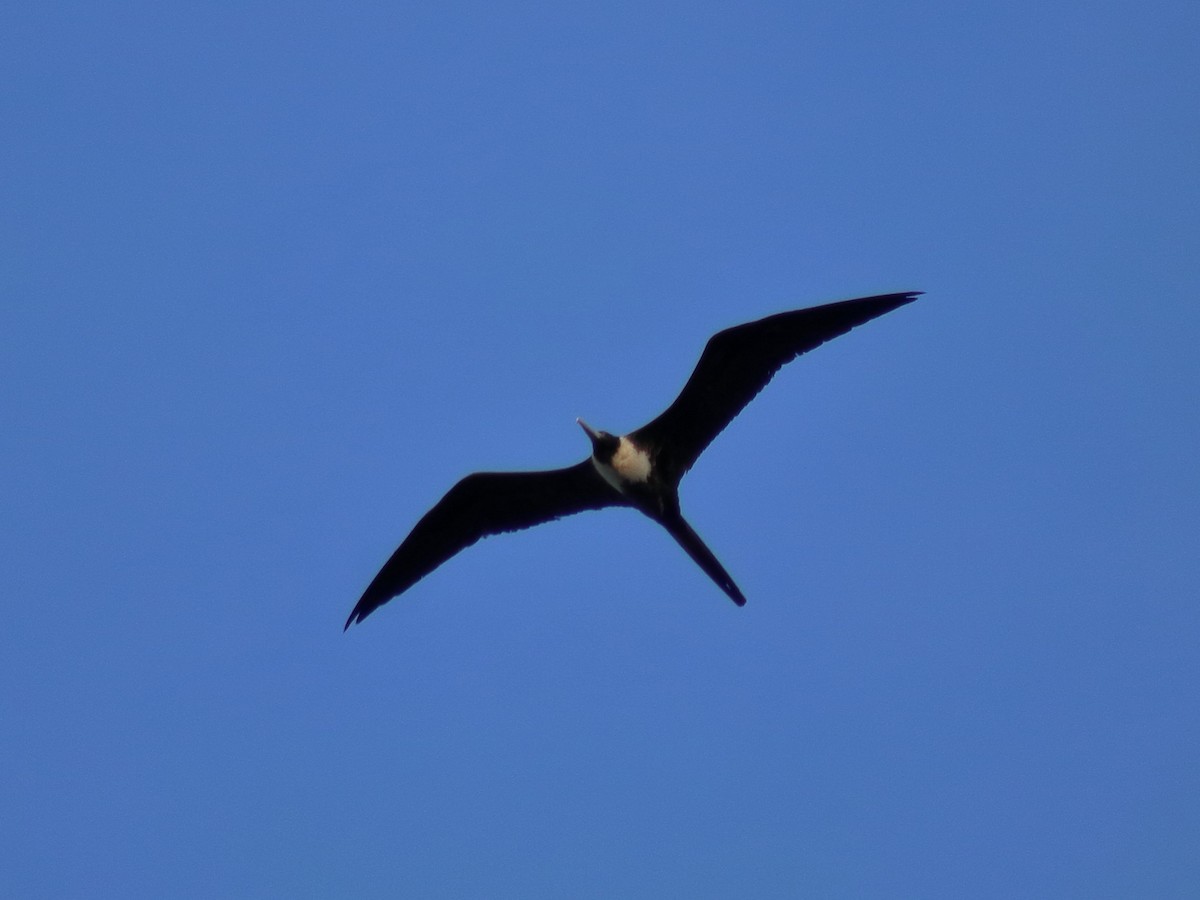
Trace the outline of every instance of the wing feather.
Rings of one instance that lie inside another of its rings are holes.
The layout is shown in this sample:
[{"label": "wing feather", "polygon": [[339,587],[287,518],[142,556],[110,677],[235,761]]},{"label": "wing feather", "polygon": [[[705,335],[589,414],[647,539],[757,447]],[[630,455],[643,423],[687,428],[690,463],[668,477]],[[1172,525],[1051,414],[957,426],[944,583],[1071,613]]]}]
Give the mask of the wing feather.
[{"label": "wing feather", "polygon": [[662,414],[630,435],[636,443],[654,448],[658,465],[678,479],[690,468],[706,447],[769,382],[776,372],[786,363],[859,325],[915,300],[920,292],[906,292],[848,300],[802,310],[781,313],[721,331],[710,338],[692,374],[677,398]]},{"label": "wing feather", "polygon": [[465,476],[421,518],[369,585],[346,622],[346,627],[361,621],[374,610],[400,594],[457,553],[489,535],[524,529],[564,516],[623,503],[622,496],[605,482],[588,459],[572,467],[534,472],[482,472]]}]

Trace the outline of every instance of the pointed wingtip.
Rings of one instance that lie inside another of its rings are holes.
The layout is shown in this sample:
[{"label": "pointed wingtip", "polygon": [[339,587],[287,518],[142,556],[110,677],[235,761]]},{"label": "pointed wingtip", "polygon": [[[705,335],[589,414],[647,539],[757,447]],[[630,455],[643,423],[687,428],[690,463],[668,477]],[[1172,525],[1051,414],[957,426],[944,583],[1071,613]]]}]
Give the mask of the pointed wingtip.
[{"label": "pointed wingtip", "polygon": [[[848,307],[858,307],[864,310],[870,310],[868,320],[895,310],[914,301],[924,293],[923,291],[904,291],[859,298],[838,303],[829,304],[830,308],[844,304]],[[824,307],[817,307],[813,309],[820,310]]]},{"label": "pointed wingtip", "polygon": [[879,296],[872,299],[879,303],[880,314],[892,311],[913,302],[925,292],[922,291],[909,291]]}]

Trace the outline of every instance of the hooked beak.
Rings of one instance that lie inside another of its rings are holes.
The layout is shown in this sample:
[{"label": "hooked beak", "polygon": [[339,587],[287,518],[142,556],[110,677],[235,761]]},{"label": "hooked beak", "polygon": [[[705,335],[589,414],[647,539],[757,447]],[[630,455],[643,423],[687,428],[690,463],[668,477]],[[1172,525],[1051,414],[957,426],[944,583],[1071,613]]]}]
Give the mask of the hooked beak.
[{"label": "hooked beak", "polygon": [[581,418],[577,418],[576,421],[589,437],[593,441],[595,441],[599,438],[599,434],[585,422]]}]

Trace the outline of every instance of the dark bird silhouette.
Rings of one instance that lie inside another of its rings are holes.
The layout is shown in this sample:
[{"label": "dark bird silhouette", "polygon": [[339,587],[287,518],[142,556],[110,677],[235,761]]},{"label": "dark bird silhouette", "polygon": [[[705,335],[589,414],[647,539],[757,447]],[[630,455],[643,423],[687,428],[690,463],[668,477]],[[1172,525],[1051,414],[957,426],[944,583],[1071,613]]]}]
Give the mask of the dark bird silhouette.
[{"label": "dark bird silhouette", "polygon": [[454,555],[487,535],[524,529],[568,515],[611,506],[632,506],[663,526],[710,578],[740,607],[746,602],[740,589],[680,513],[678,483],[708,445],[786,363],[857,326],[915,300],[921,292],[906,292],[855,299],[779,314],[724,330],[711,337],[688,381],[674,402],[657,418],[625,436],[616,436],[577,420],[592,442],[592,456],[571,467],[545,471],[470,474],[458,482],[416,525],[367,588],[347,620],[346,628],[403,592]]}]

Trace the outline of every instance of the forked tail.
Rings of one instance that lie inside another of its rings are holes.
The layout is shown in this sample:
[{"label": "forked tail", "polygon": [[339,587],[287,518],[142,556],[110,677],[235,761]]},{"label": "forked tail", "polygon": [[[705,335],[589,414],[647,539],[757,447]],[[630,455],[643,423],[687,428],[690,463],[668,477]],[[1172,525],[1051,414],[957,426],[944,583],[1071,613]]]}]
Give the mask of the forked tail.
[{"label": "forked tail", "polygon": [[746,603],[745,597],[714,555],[680,514],[659,520],[680,545],[713,581],[740,607]]}]

